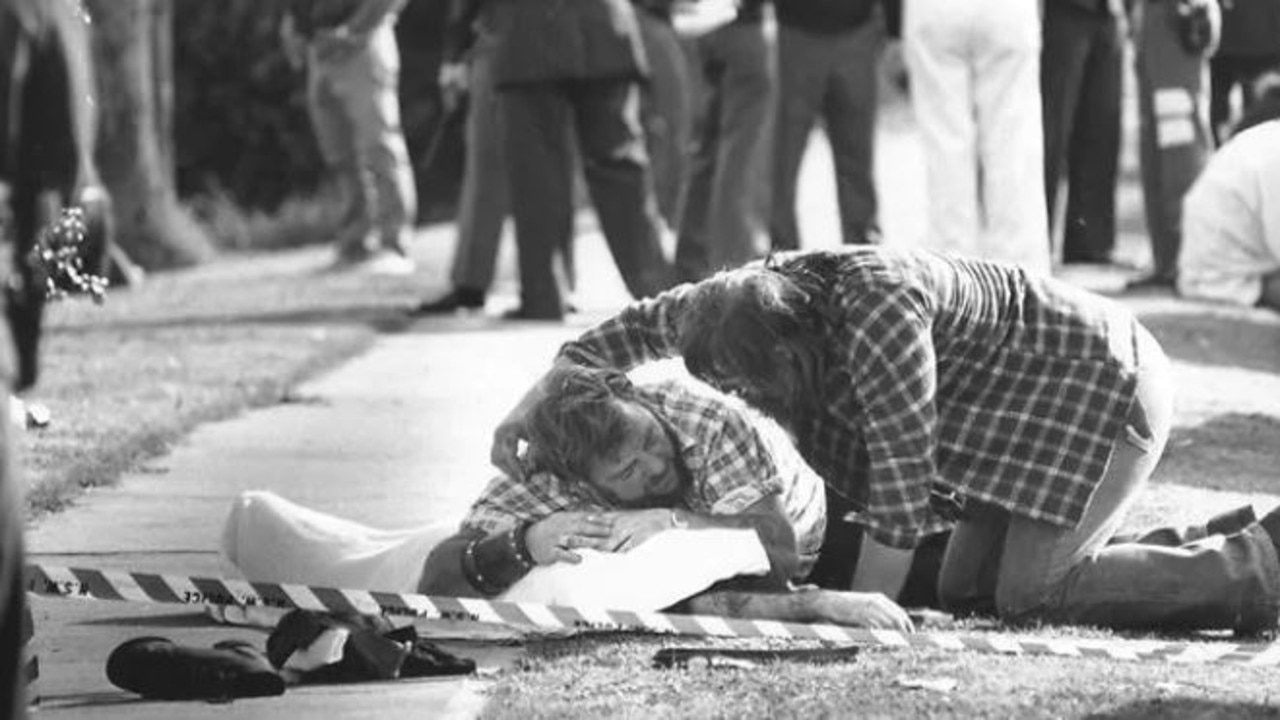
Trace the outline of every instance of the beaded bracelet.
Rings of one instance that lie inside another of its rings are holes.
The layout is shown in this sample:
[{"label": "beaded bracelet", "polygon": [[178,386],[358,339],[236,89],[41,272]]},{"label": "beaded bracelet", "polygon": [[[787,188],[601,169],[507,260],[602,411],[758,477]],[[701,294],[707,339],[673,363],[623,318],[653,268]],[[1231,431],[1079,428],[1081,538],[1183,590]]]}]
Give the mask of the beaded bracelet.
[{"label": "beaded bracelet", "polygon": [[524,520],[519,523],[511,533],[511,538],[513,549],[518,560],[524,565],[526,570],[530,569],[537,564],[530,551],[527,542],[527,533],[534,523],[530,520]]}]

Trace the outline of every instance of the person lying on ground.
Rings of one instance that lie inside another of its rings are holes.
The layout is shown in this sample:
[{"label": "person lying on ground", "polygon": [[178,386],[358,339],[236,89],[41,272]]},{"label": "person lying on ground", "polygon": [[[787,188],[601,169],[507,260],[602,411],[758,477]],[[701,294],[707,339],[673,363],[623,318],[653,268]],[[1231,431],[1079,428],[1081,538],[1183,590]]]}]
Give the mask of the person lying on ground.
[{"label": "person lying on ground", "polygon": [[519,478],[504,476],[493,480],[473,506],[457,534],[436,546],[425,562],[419,591],[428,594],[495,597],[537,566],[581,561],[580,551],[627,552],[664,531],[679,528],[743,528],[755,530],[768,556],[770,568],[767,577],[740,577],[690,599],[685,609],[700,613],[807,622],[820,621],[871,627],[909,629],[912,623],[900,607],[881,594],[792,587],[812,568],[824,533],[825,503],[822,481],[801,459],[783,430],[748,411],[739,401],[673,381],[636,386],[621,372],[566,367],[548,379],[554,388],[531,409],[529,451],[540,470]]},{"label": "person lying on ground", "polygon": [[[810,465],[857,508],[867,530],[853,574],[852,590],[896,596],[922,539],[951,528],[936,587],[943,607],[958,613],[990,598],[1003,621],[1096,625],[1116,629],[1229,629],[1249,633],[1275,628],[1280,610],[1280,511],[1233,532],[1173,547],[1142,543],[1109,543],[1161,455],[1173,420],[1173,373],[1160,345],[1125,307],[1099,295],[1009,265],[877,246],[784,254],[637,302],[562,347],[552,378],[567,364],[628,370],[650,360],[681,356],[692,375],[740,396],[783,423]],[[493,461],[510,474],[524,472],[516,441],[532,437],[532,411],[552,389],[546,380],[534,386],[495,431]],[[940,485],[963,499],[964,512],[955,520],[933,510],[929,494]]]}]

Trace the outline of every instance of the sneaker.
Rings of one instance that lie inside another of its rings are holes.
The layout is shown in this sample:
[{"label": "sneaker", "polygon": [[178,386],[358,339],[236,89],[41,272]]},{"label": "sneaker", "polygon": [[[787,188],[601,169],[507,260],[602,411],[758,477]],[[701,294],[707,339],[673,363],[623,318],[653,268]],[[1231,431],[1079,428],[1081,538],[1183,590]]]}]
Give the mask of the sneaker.
[{"label": "sneaker", "polygon": [[425,300],[407,312],[410,317],[419,317],[452,313],[461,310],[478,310],[484,308],[486,300],[486,291],[477,289],[465,287],[456,287],[444,295],[434,300]]}]

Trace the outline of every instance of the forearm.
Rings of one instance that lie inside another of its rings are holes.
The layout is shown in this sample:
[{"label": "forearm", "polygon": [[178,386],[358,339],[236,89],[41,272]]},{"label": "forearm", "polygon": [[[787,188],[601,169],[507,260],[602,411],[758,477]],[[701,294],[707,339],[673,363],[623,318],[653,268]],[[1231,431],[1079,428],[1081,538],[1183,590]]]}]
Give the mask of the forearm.
[{"label": "forearm", "polygon": [[493,597],[500,594],[527,574],[534,565],[524,546],[524,527],[518,526],[514,529],[485,536],[482,532],[464,530],[437,545],[426,559],[418,586],[419,592],[432,595]]},{"label": "forearm", "polygon": [[712,589],[688,599],[681,609],[694,614],[741,619],[770,620],[782,622],[812,623],[826,620],[818,612],[816,600],[820,591],[810,590],[760,592],[756,591]]}]

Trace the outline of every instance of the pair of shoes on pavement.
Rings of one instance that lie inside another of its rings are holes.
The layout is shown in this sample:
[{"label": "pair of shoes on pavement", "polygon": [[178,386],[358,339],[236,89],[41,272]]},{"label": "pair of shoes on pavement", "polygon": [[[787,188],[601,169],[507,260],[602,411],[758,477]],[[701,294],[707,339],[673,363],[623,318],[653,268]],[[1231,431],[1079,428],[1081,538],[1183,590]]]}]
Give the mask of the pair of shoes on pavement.
[{"label": "pair of shoes on pavement", "polygon": [[486,291],[479,289],[460,286],[454,288],[444,295],[433,300],[425,300],[408,311],[409,317],[423,317],[448,314],[458,311],[467,310],[483,310],[486,300]]},{"label": "pair of shoes on pavement", "polygon": [[237,698],[278,696],[285,692],[285,682],[264,653],[247,641],[239,640],[221,641],[209,648],[181,646],[166,638],[149,636],[132,639],[116,647],[109,655],[106,666],[106,675],[114,685],[148,699],[225,701]]}]

